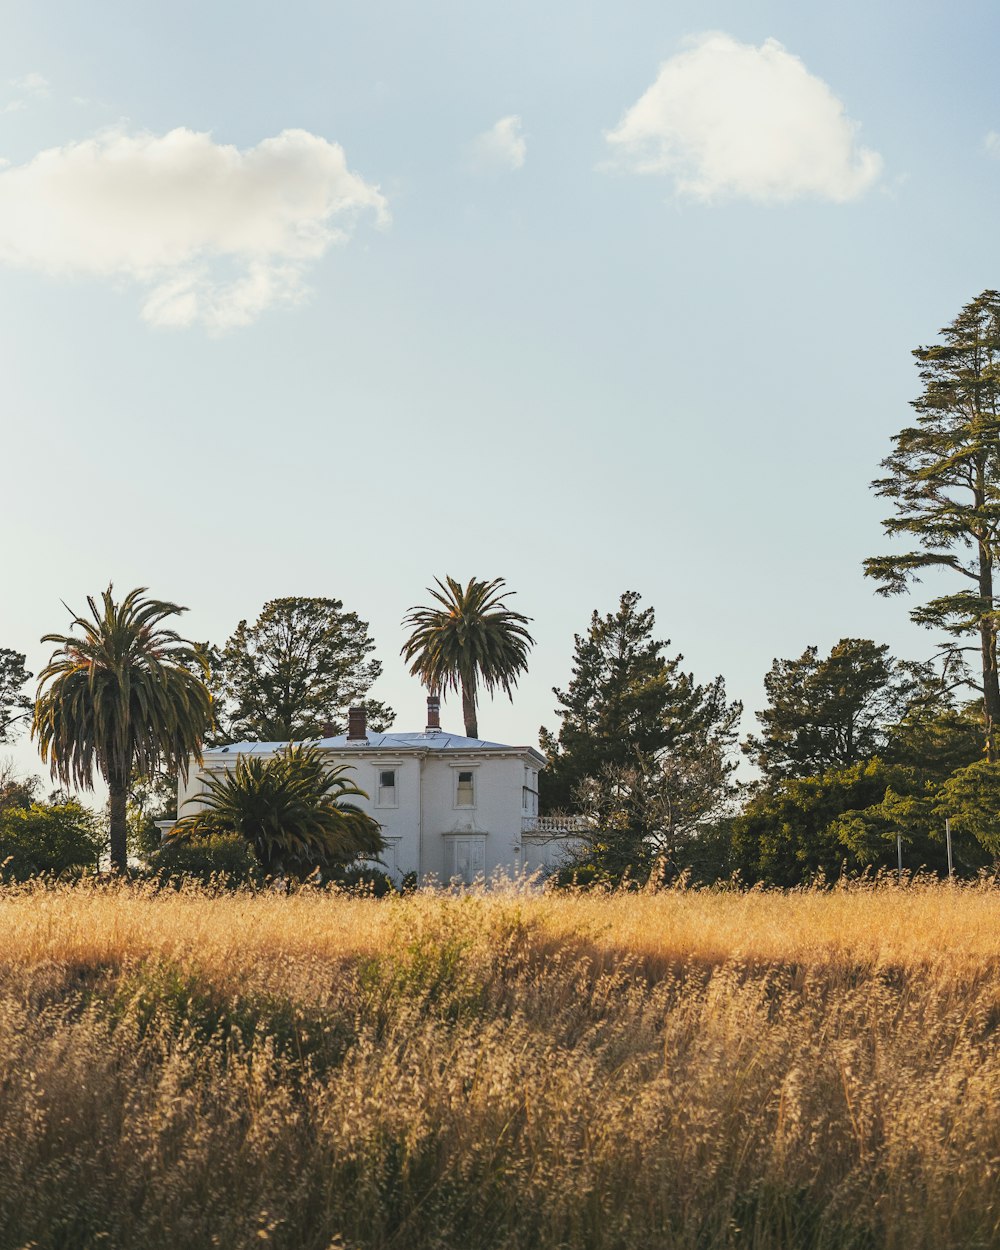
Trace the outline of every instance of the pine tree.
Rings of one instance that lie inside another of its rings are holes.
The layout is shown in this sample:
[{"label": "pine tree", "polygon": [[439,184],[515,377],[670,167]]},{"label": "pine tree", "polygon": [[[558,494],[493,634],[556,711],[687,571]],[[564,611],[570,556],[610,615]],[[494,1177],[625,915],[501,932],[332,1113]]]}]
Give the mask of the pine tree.
[{"label": "pine tree", "polygon": [[387,728],[395,717],[392,709],[370,697],[369,690],[382,673],[381,662],[370,657],[375,648],[366,623],[353,612],[344,611],[342,601],[328,598],[286,597],[267,602],[253,626],[242,620],[221,651],[209,648],[220,721],[225,739],[278,741],[315,738],[343,732],[349,706],[364,705],[369,726],[378,732]]},{"label": "pine tree", "polygon": [[820,658],[817,646],[809,646],[798,659],[775,659],[764,681],[769,706],[756,714],[762,733],[748,738],[742,748],[768,781],[820,776],[830,769],[848,767],[882,752],[891,726],[897,723],[918,693],[928,686],[931,676],[926,667],[896,660],[887,647],[869,640],[845,638],[836,643],[827,657]]},{"label": "pine tree", "polygon": [[25,667],[25,655],[10,649],[0,647],[0,743],[10,742],[16,735],[22,722],[30,720],[33,704],[31,699],[22,690],[32,675]]},{"label": "pine tree", "polygon": [[586,636],[576,635],[572,678],[565,692],[554,687],[561,724],[557,735],[542,727],[539,738],[550,763],[541,778],[541,800],[545,811],[574,809],[580,787],[586,779],[597,779],[610,767],[652,767],[666,755],[694,757],[712,747],[727,750],[734,740],[742,705],[727,703],[723,677],[701,686],[682,670],[683,655],[666,656],[670,642],[654,638],[654,609],[639,607],[641,596],[633,590],[622,594],[617,612],[602,616],[595,610]]},{"label": "pine tree", "polygon": [[[871,484],[878,495],[891,501],[895,512],[882,524],[889,536],[905,535],[917,544],[910,551],[866,559],[865,573],[879,582],[879,594],[901,594],[929,570],[951,580],[947,590],[934,594],[910,613],[914,622],[952,634],[951,653],[978,652],[986,759],[996,760],[1000,699],[997,663],[997,605],[994,585],[1000,529],[1000,292],[988,289],[964,307],[958,317],[941,331],[943,342],[914,350],[924,390],[913,404],[917,422],[894,436],[894,450],[881,464],[888,474]],[[977,638],[974,647],[960,647],[959,639]]]}]

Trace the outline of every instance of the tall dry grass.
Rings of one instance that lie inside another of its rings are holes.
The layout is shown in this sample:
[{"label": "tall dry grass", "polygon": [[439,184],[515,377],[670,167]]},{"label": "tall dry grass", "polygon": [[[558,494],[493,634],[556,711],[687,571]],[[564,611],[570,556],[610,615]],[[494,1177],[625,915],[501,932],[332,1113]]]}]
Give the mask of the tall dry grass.
[{"label": "tall dry grass", "polygon": [[306,892],[291,897],[82,887],[0,892],[0,1244],[4,1247],[181,1247],[538,1248],[884,1247],[913,1250],[1000,1245],[1000,895],[992,887],[881,883],[851,889],[784,894],[674,890],[655,894],[548,896],[513,891],[368,900]]}]

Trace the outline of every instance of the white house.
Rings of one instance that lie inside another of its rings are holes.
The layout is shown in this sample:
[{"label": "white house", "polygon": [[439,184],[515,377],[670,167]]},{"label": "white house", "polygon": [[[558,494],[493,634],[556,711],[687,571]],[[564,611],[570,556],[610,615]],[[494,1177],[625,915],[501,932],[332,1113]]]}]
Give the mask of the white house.
[{"label": "white house", "polygon": [[[351,708],[347,734],[318,740],[316,744],[329,757],[330,766],[349,765],[354,783],[370,797],[355,801],[380,823],[387,846],[382,860],[397,883],[412,872],[421,880],[470,882],[496,873],[549,872],[562,861],[572,841],[572,823],[538,817],[538,779],[545,757],[533,747],[506,745],[452,734],[440,728],[438,699],[427,699],[427,723],[422,732],[368,732],[363,709]],[[201,768],[191,770],[187,783],[179,785],[179,816],[197,810],[203,775],[232,767],[241,755],[273,756],[288,746],[286,742],[244,742],[206,750]]]}]

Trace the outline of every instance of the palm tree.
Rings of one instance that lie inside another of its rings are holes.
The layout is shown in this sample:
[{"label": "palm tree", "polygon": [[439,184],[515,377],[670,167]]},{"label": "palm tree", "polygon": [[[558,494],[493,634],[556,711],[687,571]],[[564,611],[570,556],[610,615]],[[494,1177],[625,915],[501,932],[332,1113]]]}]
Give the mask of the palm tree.
[{"label": "palm tree", "polygon": [[435,578],[436,589],[427,589],[439,606],[410,608],[402,623],[413,630],[400,652],[411,665],[410,670],[433,695],[461,689],[466,736],[478,739],[477,688],[480,680],[491,695],[500,688],[512,699],[518,675],[527,670],[527,653],[534,640],[525,627],[531,619],[504,606],[504,602],[514,591],[499,592],[505,584],[503,577],[487,581],[471,579],[465,587],[449,576],[444,583]]},{"label": "palm tree", "polygon": [[250,844],[267,875],[280,876],[287,870],[308,872],[317,866],[328,867],[345,864],[356,858],[376,859],[384,847],[379,823],[355,805],[343,800],[367,795],[344,776],[349,766],[329,767],[322,752],[314,746],[290,744],[286,750],[268,759],[253,755],[239,756],[233,769],[203,778],[204,792],[188,802],[200,801],[205,807],[181,819],[169,835],[171,839],[222,833],[237,833]]},{"label": "palm tree", "polygon": [[116,605],[110,584],[98,603],[88,596],[89,618],[74,614],[71,628],[79,628],[81,635],[47,634],[41,641],[59,644],[41,675],[32,728],[43,760],[50,763],[52,775],[63,785],[92,789],[95,767],[105,779],[109,790],[111,870],[122,872],[127,866],[126,802],[134,774],[150,776],[162,768],[176,769],[185,777],[190,756],[199,756],[202,739],[212,723],[212,701],[204,680],[208,670],[201,652],[171,629],[160,628],[163,620],[187,610],[172,603],[144,598],[145,587],[132,590]]}]

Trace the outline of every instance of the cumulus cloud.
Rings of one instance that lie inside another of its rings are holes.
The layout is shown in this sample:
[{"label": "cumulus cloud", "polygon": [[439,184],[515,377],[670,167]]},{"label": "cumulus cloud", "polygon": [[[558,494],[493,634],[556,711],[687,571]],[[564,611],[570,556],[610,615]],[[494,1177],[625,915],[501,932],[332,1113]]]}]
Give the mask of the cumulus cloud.
[{"label": "cumulus cloud", "polygon": [[379,222],[388,220],[386,202],[378,189],[348,169],[343,148],[304,130],[287,130],[246,150],[214,142],[210,134],[179,128],[161,136],[112,130],[85,141],[43,151],[26,163],[0,169],[0,263],[57,275],[133,280],[143,292],[142,316],[159,326],[187,326],[199,321],[214,331],[247,324],[272,305],[293,302],[304,294],[306,273],[330,247],[347,240],[360,213],[371,213]]},{"label": "cumulus cloud", "polygon": [[14,89],[34,96],[48,96],[50,84],[44,76],[37,72],[31,72],[19,78],[13,79],[10,84]]},{"label": "cumulus cloud", "polygon": [[44,76],[36,72],[31,72],[21,77],[9,80],[8,86],[19,94],[0,108],[0,113],[12,113],[25,110],[28,106],[28,99],[40,99],[48,96],[50,84]]},{"label": "cumulus cloud", "polygon": [[758,47],[740,43],[724,33],[713,32],[694,38],[686,49],[663,63],[653,84],[606,137],[621,166],[635,173],[664,175],[672,178],[679,194],[701,200],[738,196],[762,203],[806,197],[842,202],[856,198],[874,184],[882,170],[881,156],[857,142],[857,124],[847,117],[844,106],[825,82],[809,72],[801,60],[771,38]]},{"label": "cumulus cloud", "polygon": [[519,115],[509,115],[499,119],[493,126],[475,138],[470,146],[469,163],[476,172],[485,173],[509,172],[520,168],[524,165],[526,156],[526,141],[521,132],[522,121]]}]

